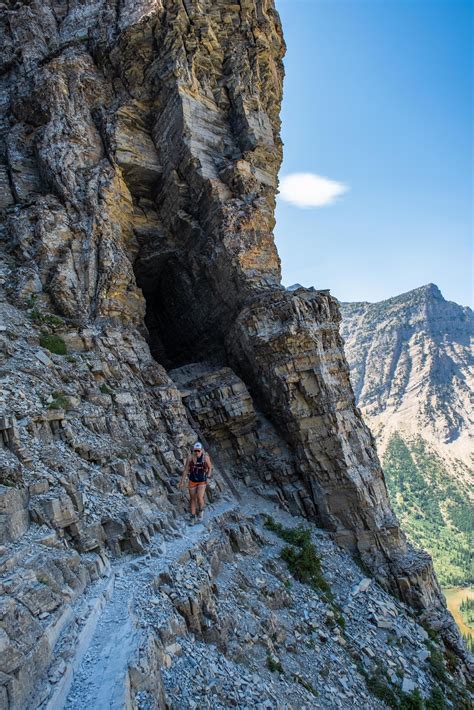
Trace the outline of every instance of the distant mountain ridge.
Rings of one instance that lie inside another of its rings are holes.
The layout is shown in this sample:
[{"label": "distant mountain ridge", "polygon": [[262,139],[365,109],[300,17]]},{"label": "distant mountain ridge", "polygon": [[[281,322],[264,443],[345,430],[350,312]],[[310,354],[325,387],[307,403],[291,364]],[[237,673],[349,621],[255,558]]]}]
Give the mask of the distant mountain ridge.
[{"label": "distant mountain ridge", "polygon": [[474,489],[471,394],[474,388],[474,362],[472,347],[474,339],[474,316],[471,309],[446,300],[436,284],[426,285],[378,303],[341,303],[341,330],[357,403],[374,434],[395,511],[412,541],[427,548],[433,556],[438,576],[444,584],[464,584],[473,578],[470,550],[472,546],[474,513],[472,493]]},{"label": "distant mountain ridge", "polygon": [[472,430],[472,412],[470,397],[474,384],[474,360],[472,356],[472,346],[474,339],[474,316],[471,309],[445,300],[436,284],[429,284],[390,299],[376,303],[341,303],[342,324],[341,332],[345,342],[345,350],[351,371],[351,377],[358,405],[362,409],[379,441],[379,449],[383,451],[391,430],[400,428],[412,434],[424,430],[424,435],[444,456],[448,454],[464,461],[473,452],[468,433]]}]

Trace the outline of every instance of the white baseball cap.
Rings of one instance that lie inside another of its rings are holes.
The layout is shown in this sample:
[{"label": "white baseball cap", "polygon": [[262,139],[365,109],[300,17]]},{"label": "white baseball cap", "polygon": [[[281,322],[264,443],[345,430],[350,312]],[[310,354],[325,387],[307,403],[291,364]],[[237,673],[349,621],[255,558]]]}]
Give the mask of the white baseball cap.
[{"label": "white baseball cap", "polygon": [[203,448],[202,444],[200,442],[196,442],[193,447],[194,450],[202,450]]}]

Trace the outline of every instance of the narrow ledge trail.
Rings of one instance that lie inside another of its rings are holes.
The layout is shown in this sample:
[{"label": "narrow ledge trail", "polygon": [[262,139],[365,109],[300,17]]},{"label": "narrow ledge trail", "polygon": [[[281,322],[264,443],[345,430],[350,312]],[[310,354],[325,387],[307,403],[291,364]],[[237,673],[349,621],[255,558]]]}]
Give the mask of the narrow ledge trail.
[{"label": "narrow ledge trail", "polygon": [[[53,694],[41,707],[45,710],[115,710],[131,707],[128,669],[138,649],[140,636],[132,606],[139,592],[156,576],[166,570],[168,566],[212,534],[212,523],[214,519],[238,508],[236,501],[224,499],[207,507],[205,523],[192,525],[180,520],[176,520],[176,537],[166,541],[153,539],[146,554],[113,563],[108,578],[97,581],[80,601],[80,608],[75,610],[75,616],[86,620],[75,646],[71,660]],[[67,626],[59,640],[59,644],[67,639],[69,628]]]}]

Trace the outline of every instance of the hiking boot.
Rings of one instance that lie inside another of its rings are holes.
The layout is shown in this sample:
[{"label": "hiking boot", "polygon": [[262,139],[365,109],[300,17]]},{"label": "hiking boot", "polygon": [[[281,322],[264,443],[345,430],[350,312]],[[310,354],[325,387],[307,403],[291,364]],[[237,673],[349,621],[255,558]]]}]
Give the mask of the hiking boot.
[{"label": "hiking boot", "polygon": [[203,516],[203,511],[200,511],[198,515],[197,514],[197,518],[198,522],[203,522],[203,520],[204,514]]}]

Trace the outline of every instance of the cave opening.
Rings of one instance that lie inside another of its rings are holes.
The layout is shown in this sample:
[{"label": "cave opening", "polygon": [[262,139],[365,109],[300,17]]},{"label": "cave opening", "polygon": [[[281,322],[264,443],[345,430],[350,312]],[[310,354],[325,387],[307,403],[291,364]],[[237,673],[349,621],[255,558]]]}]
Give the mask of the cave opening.
[{"label": "cave opening", "polygon": [[142,291],[146,303],[145,324],[148,332],[147,339],[153,357],[168,370],[192,363],[203,361],[216,365],[227,364],[224,342],[225,332],[223,326],[227,315],[214,292],[212,283],[200,265],[176,252],[177,251],[157,253],[151,259],[141,252],[134,265],[137,282]]}]

